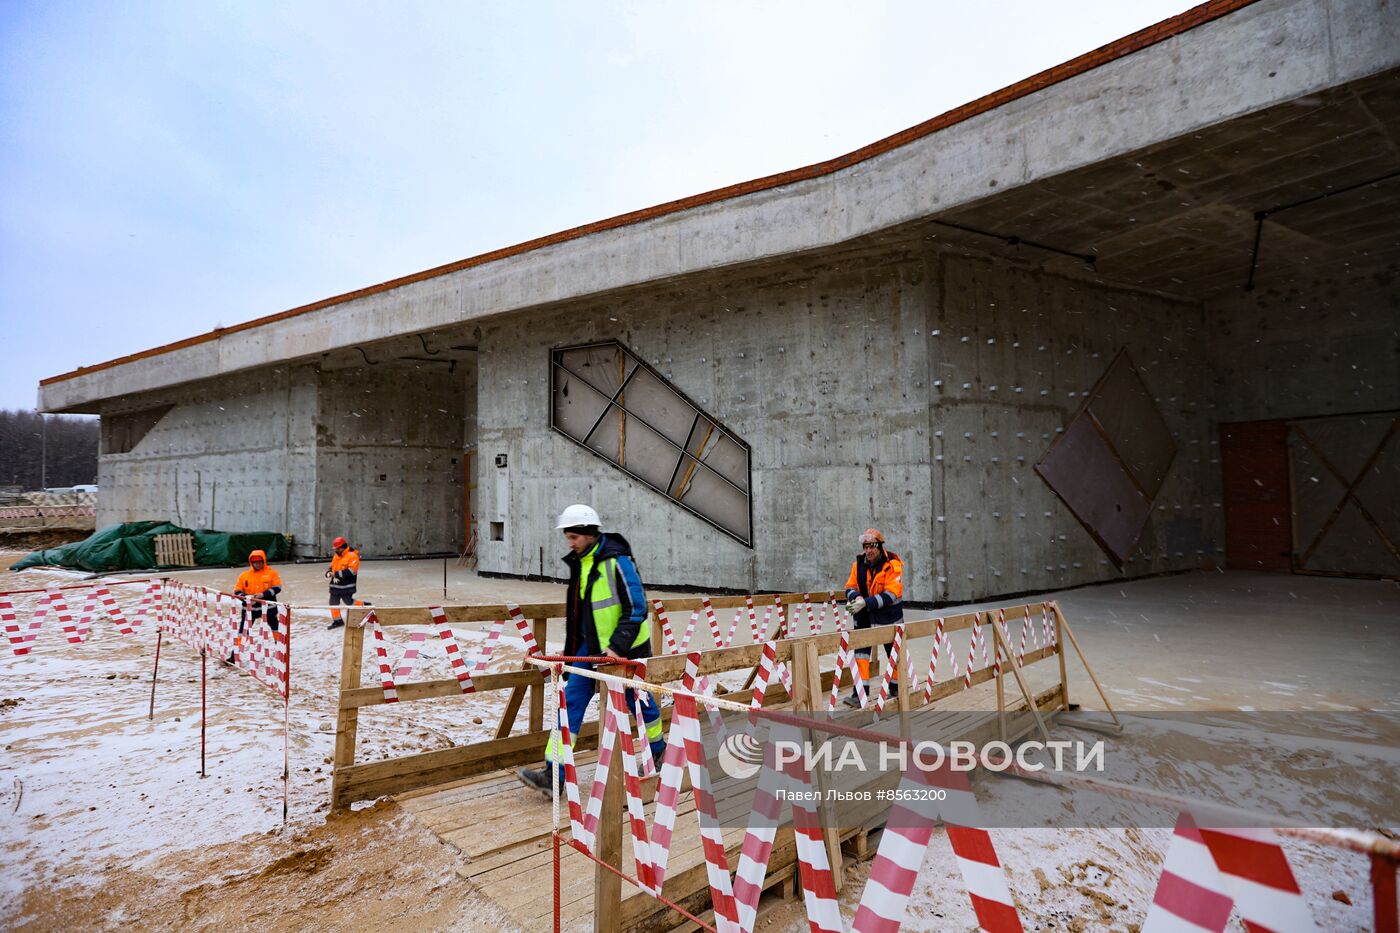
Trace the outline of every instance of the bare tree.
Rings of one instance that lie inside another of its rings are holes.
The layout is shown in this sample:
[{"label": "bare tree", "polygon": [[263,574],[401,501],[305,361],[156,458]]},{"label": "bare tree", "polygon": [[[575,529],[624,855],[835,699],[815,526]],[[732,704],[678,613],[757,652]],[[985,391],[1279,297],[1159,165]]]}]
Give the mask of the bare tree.
[{"label": "bare tree", "polygon": [[0,485],[17,485],[26,490],[95,483],[97,475],[99,421],[95,418],[60,416],[43,416],[33,411],[0,409]]}]

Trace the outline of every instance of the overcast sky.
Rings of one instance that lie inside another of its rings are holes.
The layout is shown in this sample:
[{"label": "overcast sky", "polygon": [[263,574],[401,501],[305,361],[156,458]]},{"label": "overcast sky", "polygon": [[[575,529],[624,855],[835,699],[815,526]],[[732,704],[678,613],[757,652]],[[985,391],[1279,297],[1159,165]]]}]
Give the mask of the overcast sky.
[{"label": "overcast sky", "polygon": [[488,3],[27,2],[0,0],[0,408],[32,408],[39,379],[609,216],[836,156],[917,123],[1190,7],[1184,0],[999,0],[995,2],[652,2]]}]

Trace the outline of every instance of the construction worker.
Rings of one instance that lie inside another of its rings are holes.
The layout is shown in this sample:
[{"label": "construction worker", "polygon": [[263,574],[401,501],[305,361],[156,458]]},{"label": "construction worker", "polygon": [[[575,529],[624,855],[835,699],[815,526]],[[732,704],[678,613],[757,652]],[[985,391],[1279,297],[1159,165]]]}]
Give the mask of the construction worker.
[{"label": "construction worker", "polygon": [[[278,629],[278,609],[275,603],[283,585],[279,573],[268,566],[265,551],[258,549],[249,554],[249,569],[242,572],[237,580],[233,595],[240,597],[242,604],[238,634],[240,638],[245,634],[248,621],[257,622],[262,620],[266,605],[267,625],[275,633]],[[233,650],[224,662],[231,665],[237,662],[237,652]]]},{"label": "construction worker", "polygon": [[[574,504],[563,510],[556,525],[563,533],[570,550],[563,558],[570,571],[567,595],[565,655],[638,659],[650,656],[650,637],[647,603],[628,542],[619,533],[601,533],[599,515],[588,505]],[[593,679],[578,675],[569,676],[565,688],[570,736],[577,736],[597,685]],[[665,748],[660,709],[651,693],[642,693],[642,716],[651,753],[658,763]],[[552,782],[558,780],[558,750],[551,740],[542,769],[520,769],[517,776],[527,785],[550,795]],[[627,709],[636,709],[632,690],[626,690]],[[591,663],[576,662],[572,666],[592,670]]]},{"label": "construction worker", "polygon": [[[857,630],[879,625],[895,624],[903,620],[902,597],[902,562],[897,554],[886,549],[884,536],[877,529],[869,528],[860,535],[861,553],[855,557],[845,588],[848,610],[854,618]],[[869,697],[871,685],[871,651],[869,646],[855,649],[856,669],[853,675],[861,679]],[[846,705],[857,708],[861,706],[858,692],[854,689],[843,701]]]},{"label": "construction worker", "polygon": [[355,597],[360,559],[358,551],[351,547],[343,536],[337,536],[332,543],[334,554],[330,566],[325,575],[330,580],[329,589],[329,603],[331,607],[332,621],[327,628],[332,629],[345,625],[337,605],[362,605]]}]

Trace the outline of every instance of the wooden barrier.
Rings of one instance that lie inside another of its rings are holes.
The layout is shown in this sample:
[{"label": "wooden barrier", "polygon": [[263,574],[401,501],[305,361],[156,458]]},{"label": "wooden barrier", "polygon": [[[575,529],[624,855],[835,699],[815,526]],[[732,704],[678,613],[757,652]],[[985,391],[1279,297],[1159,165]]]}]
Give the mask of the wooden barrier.
[{"label": "wooden barrier", "polygon": [[[344,808],[354,801],[416,791],[540,761],[549,736],[543,722],[545,676],[537,667],[473,677],[476,692],[511,691],[494,738],[472,744],[369,763],[354,762],[359,710],[386,703],[380,685],[361,685],[365,630],[358,624],[369,610],[356,607],[345,629],[332,795],[332,808]],[[1070,709],[1065,648],[1074,647],[1115,724],[1117,717],[1057,604],[1034,603],[904,622],[904,651],[940,630],[949,635],[981,624],[991,626],[990,646],[1000,662],[971,672],[972,687],[996,680],[996,717],[962,728],[955,738],[980,744],[997,738],[1012,743],[1037,730],[1047,739],[1043,715]],[[791,667],[792,696],[774,682],[764,695],[764,708],[825,711],[836,672],[820,668],[822,659],[838,652],[841,635],[835,631],[775,640],[776,658]],[[624,897],[620,876],[595,866],[592,883],[595,930],[674,925],[683,919],[658,901],[639,893]],[[901,675],[879,727],[909,737],[911,719],[962,715],[940,710],[920,711],[967,688],[965,675],[936,681],[927,698]],[[872,810],[864,824],[837,829],[830,819],[823,835],[832,864],[869,857],[868,835],[882,825],[885,812]],[[699,673],[709,675],[753,669],[761,659],[763,643],[699,650]],[[679,868],[665,883],[665,897],[702,912],[708,905],[708,882],[703,863]],[[616,868],[625,848],[620,785],[607,789],[603,814],[617,812],[618,819],[603,819],[598,828],[597,852],[617,856]],[[776,837],[765,884],[795,891],[796,850],[790,827]],[[1010,633],[1028,621],[1039,628],[1044,610],[1053,613],[1055,641],[1018,656],[996,619],[1003,614]],[[398,684],[399,702],[463,695],[456,678]],[[646,681],[674,685],[686,671],[686,655],[657,655],[647,660]],[[848,631],[850,648],[872,648],[872,668],[881,666],[879,646],[893,642],[894,625]],[[507,619],[505,606],[447,607],[449,625]],[[536,641],[544,648],[547,619],[563,617],[563,604],[531,604],[518,607],[531,622]],[[383,626],[427,625],[430,619],[427,609],[376,609],[376,617]],[[1057,683],[1034,694],[1023,668],[1053,658]],[[586,722],[575,740],[576,751],[597,748],[598,722]],[[779,594],[783,606],[830,600],[831,593]],[[701,598],[664,601],[667,614],[702,610]],[[722,597],[709,600],[716,611],[745,607],[745,597]],[[523,733],[511,734],[526,696],[531,700],[528,728]],[[759,614],[773,604],[773,595],[753,597]],[[1030,713],[1009,729],[1008,714]],[[1009,681],[1018,696],[1008,704],[1005,690]],[[654,777],[643,783],[644,796],[655,790]],[[850,687],[850,671],[844,671],[841,685]],[[621,769],[613,768],[609,776],[620,781]],[[747,704],[748,691],[733,697]],[[839,890],[844,873],[833,874]],[[652,632],[660,631],[653,616]]]},{"label": "wooden barrier", "polygon": [[[544,675],[531,665],[518,672],[473,677],[476,694],[509,689],[510,695],[493,740],[372,763],[355,763],[359,710],[386,703],[379,685],[363,686],[364,629],[360,625],[371,610],[382,627],[426,625],[433,621],[427,608],[389,608],[347,607],[344,635],[332,787],[332,809],[341,809],[356,801],[412,790],[493,770],[538,762],[549,735],[544,723]],[[397,691],[400,703],[463,694],[455,678],[401,684]],[[488,622],[510,617],[506,605],[443,607],[448,625]],[[548,619],[563,619],[567,607],[562,603],[530,603],[516,607],[530,621],[536,642],[544,647]],[[753,597],[757,614],[763,612],[777,600],[784,606],[844,599],[844,593],[826,592],[803,594],[761,594]],[[701,610],[702,598],[666,600],[667,613]],[[712,608],[732,610],[746,607],[746,596],[710,598]],[[597,724],[587,724],[577,739],[580,750],[596,746]],[[529,700],[528,729],[524,734],[511,734],[527,695]],[[659,628],[654,615],[650,615],[653,646],[657,644]]]},{"label": "wooden barrier", "polygon": [[[356,764],[355,752],[359,710],[386,703],[379,685],[362,686],[364,630],[359,624],[370,609],[347,606],[335,748],[331,806],[338,809],[358,800],[411,790],[496,769],[537,762],[549,736],[543,720],[545,677],[537,668],[473,677],[477,694],[509,689],[510,695],[492,740],[372,763]],[[776,659],[795,668],[838,650],[840,634],[832,632],[777,640]],[[764,650],[761,643],[700,650],[699,674],[713,674],[756,667]],[[1056,644],[1025,653],[1024,665],[1054,656],[1059,659],[1060,709],[1070,708],[1064,656],[1058,649],[1068,641],[1078,650],[1058,605],[1052,604],[1058,638]],[[401,684],[397,691],[401,703],[463,694],[455,678]],[[927,702],[921,693],[911,696],[902,680],[898,695],[890,699],[895,709],[914,710],[962,691],[963,679],[951,678],[937,683]],[[684,654],[655,656],[647,661],[647,681],[660,684],[679,682],[686,664]],[[447,623],[456,625],[508,618],[506,606],[445,607]],[[544,646],[548,618],[563,618],[564,604],[527,604],[517,607],[530,621],[537,642]],[[381,608],[373,610],[381,626],[427,625],[431,619],[426,608]],[[893,625],[849,631],[851,649],[891,644]],[[1016,680],[1022,700],[1034,707],[1012,651],[992,624],[997,651]],[[942,616],[944,632],[951,634],[992,620],[992,611]],[[905,622],[905,644],[934,635],[938,617]],[[1004,607],[1008,627],[1037,617],[1043,603]],[[778,594],[783,606],[830,600],[832,593]],[[802,699],[781,704],[800,709],[820,709],[826,698],[796,687]],[[701,598],[666,601],[666,611],[686,612],[702,608]],[[745,597],[716,597],[709,601],[716,610],[744,608]],[[530,699],[527,732],[511,735],[526,696]],[[577,738],[582,750],[596,743],[596,723],[588,723]],[[998,677],[990,665],[972,673],[973,686]],[[803,685],[814,676],[829,687],[831,673],[802,671]],[[755,597],[756,612],[772,604],[773,595]],[[1095,678],[1094,682],[1111,713],[1111,706]]]}]

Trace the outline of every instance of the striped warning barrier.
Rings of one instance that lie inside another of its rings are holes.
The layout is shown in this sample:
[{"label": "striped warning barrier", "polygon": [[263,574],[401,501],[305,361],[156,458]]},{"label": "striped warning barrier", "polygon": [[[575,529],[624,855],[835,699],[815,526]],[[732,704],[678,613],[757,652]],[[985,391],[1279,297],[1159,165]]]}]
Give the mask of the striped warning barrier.
[{"label": "striped warning barrier", "polygon": [[[982,638],[982,625],[980,619],[972,628],[969,650],[965,671],[964,684],[964,689],[970,689],[972,685],[972,677],[978,643]],[[986,661],[985,650],[984,646],[984,667]]]},{"label": "striped warning barrier", "polygon": [[694,610],[691,614],[685,630],[680,640],[678,647],[678,653],[684,653],[688,650],[696,630],[700,614],[699,610]]},{"label": "striped warning barrier", "polygon": [[764,697],[768,686],[774,674],[776,665],[776,641],[769,641],[763,644],[762,654],[757,674],[755,678],[750,706],[755,709],[760,708],[763,704]]},{"label": "striped warning barrier", "polygon": [[1224,931],[1232,910],[1236,908],[1248,928],[1295,933],[1317,929],[1276,834],[1264,829],[1206,829],[1198,827],[1190,814],[1182,812],[1179,817],[1143,930],[1147,933],[1193,930]]},{"label": "striped warning barrier", "polygon": [[279,628],[274,632],[266,620],[242,619],[245,608],[260,604],[269,609],[276,604],[173,581],[165,581],[164,588],[168,590],[159,627],[195,651],[221,660],[250,674],[253,679],[285,699],[289,696],[289,674],[291,607],[279,606]]},{"label": "striped warning barrier", "polygon": [[[583,794],[569,736],[567,702],[562,689],[556,688],[562,772],[573,845],[595,858],[603,799],[612,768],[620,768],[637,884],[653,896],[662,897],[683,777],[689,775],[694,796],[717,931],[752,933],[777,830],[789,803],[809,930],[836,933],[844,928],[810,774],[802,757],[777,763],[777,741],[801,742],[796,726],[772,721],[750,813],[755,817],[746,829],[732,881],[698,719],[698,706],[705,700],[686,689],[675,693],[671,724],[657,788],[654,818],[648,826],[640,785],[645,743],[633,736],[623,686],[610,677],[600,730],[597,764],[587,799]],[[966,776],[942,762],[935,770],[926,767],[919,755],[912,755],[897,797],[851,929],[858,931],[891,931],[900,928],[935,822],[944,822],[980,926],[995,933],[1022,930],[1003,870],[988,833],[980,827],[976,803]],[[684,686],[696,685],[700,654],[688,655]],[[934,804],[930,790],[942,791],[944,799]],[[891,741],[890,737],[871,733],[871,741]]]},{"label": "striped warning barrier", "polygon": [[[938,663],[943,645],[948,636],[945,630],[943,618],[939,616],[933,638],[930,663],[923,692],[923,700],[925,704],[931,702],[935,683]],[[956,664],[955,656],[949,644],[948,657]],[[956,669],[952,677],[957,678]],[[911,684],[911,693],[913,688]]]},{"label": "striped warning barrier", "polygon": [[[699,730],[698,707],[736,709],[737,704],[698,695],[700,652],[688,654],[680,691],[590,672],[607,683],[608,699],[600,742],[599,769],[585,810],[570,752],[564,771],[575,835],[593,855],[608,768],[621,767],[638,884],[667,904],[663,890],[682,780],[688,772],[694,789],[716,929],[752,932],[784,800],[792,804],[791,818],[810,930],[843,930],[824,838],[814,804],[804,803],[814,783],[801,756],[778,765],[773,741],[768,742],[751,810],[756,819],[747,827],[732,882],[709,781],[707,758]],[[903,924],[936,823],[943,823],[980,930],[1021,931],[1022,923],[991,835],[983,828],[968,776],[940,756],[934,766],[916,753],[908,757],[864,891],[856,907],[852,931],[895,931]],[[1278,838],[1291,830],[1200,828],[1201,818],[1183,809],[1146,922],[1145,933],[1180,930],[1223,930],[1233,910],[1250,930],[1303,931],[1316,929]],[[647,825],[638,776],[645,760],[645,740],[629,730],[623,686],[647,687],[674,696],[673,718],[657,790],[655,818]],[[1352,850],[1391,860],[1372,881],[1378,896],[1388,892],[1389,904],[1377,904],[1377,929],[1393,930],[1395,850],[1380,840],[1351,840]],[[767,719],[773,740],[793,728],[788,740],[801,744],[800,735],[782,713],[749,707],[749,722]],[[775,670],[774,642],[765,643],[759,676],[771,678]],[[954,655],[944,627],[935,629],[935,645]],[[899,737],[869,733],[871,742],[900,743]],[[567,715],[560,696],[560,728],[567,731]],[[815,728],[850,733],[849,728],[831,724]],[[984,624],[1000,625],[1001,619],[989,616]],[[1103,784],[1122,793],[1133,789]],[[1195,806],[1179,799],[1176,806]]]},{"label": "striped warning barrier", "polygon": [[[430,614],[437,626],[439,638],[443,645],[452,674],[456,678],[463,693],[470,693],[476,691],[471,676],[472,671],[468,667],[459,645],[447,621],[445,612],[442,607],[430,607]],[[486,653],[476,661],[478,667],[483,667],[490,655]],[[494,648],[494,641],[488,641],[488,645]]]},{"label": "striped warning barrier", "polygon": [[[29,654],[45,622],[53,617],[69,644],[84,644],[92,633],[95,620],[100,615],[107,615],[121,635],[133,635],[151,611],[160,612],[163,589],[161,581],[98,581],[94,583],[71,586],[52,586],[44,588],[27,622],[20,622],[12,597],[16,593],[34,593],[33,589],[0,594],[0,622],[13,653],[17,656]],[[140,604],[129,620],[111,590],[111,585],[146,584]],[[75,615],[65,593],[74,590],[82,590],[83,604]]]},{"label": "striped warning barrier", "polygon": [[898,623],[896,627],[882,677],[880,689],[875,702],[875,710],[877,715],[883,714],[889,696],[892,683],[897,679],[900,663],[903,659],[903,647],[905,627],[903,623]]},{"label": "striped warning barrier", "polygon": [[42,623],[31,622],[23,629],[18,621],[11,601],[8,597],[0,596],[0,623],[10,644],[14,656],[21,656],[29,653],[31,644],[37,637],[37,633]]},{"label": "striped warning barrier", "polygon": [[[443,645],[452,675],[457,679],[463,693],[475,693],[472,675],[484,671],[496,648],[506,623],[504,619],[494,620],[478,655],[469,663],[463,654],[442,607],[428,607],[439,641]],[[399,702],[398,690],[415,674],[428,633],[424,631],[413,632],[403,655],[397,664],[390,664],[387,641],[375,612],[371,610],[361,624],[371,632],[380,670],[381,687],[386,703]],[[529,624],[515,604],[507,603],[506,607],[525,646],[527,654],[534,653],[535,639]]]},{"label": "striped warning barrier", "polygon": [[678,645],[662,601],[658,599],[653,601],[653,608],[659,623],[661,632],[663,636],[667,653],[674,654],[678,652]]},{"label": "striped warning barrier", "polygon": [[[891,810],[852,927],[853,933],[883,933],[900,929],[936,821],[943,821],[980,927],[994,933],[1010,933],[1023,929],[990,834],[981,827],[977,804],[966,773],[955,771],[943,761],[937,768],[927,767],[921,756],[911,755],[895,797],[899,800]],[[943,791],[943,801],[936,801],[930,791]]]},{"label": "striped warning barrier", "polygon": [[382,692],[386,703],[394,703],[398,702],[397,686],[394,679],[393,670],[389,662],[387,647],[383,633],[375,612],[371,611],[363,621],[362,625],[370,629],[373,639],[379,666]]},{"label": "striped warning barrier", "polygon": [[[793,808],[793,828],[810,930],[840,933],[843,927],[835,894],[835,885],[812,792],[812,780],[800,759],[777,766],[775,742],[768,742],[751,810],[759,820],[747,829],[742,843],[733,888],[741,930],[750,931],[754,929],[759,899],[783,809],[780,788],[789,791],[784,795]],[[773,738],[791,742],[800,741],[797,730],[774,727]]]},{"label": "striped warning barrier", "polygon": [[710,629],[715,647],[722,647],[724,643],[717,617],[710,599],[707,596],[702,599],[702,605],[705,615],[707,623]]},{"label": "striped warning barrier", "polygon": [[[849,645],[849,632],[843,628],[839,634],[839,643],[831,690],[828,699],[828,714],[834,713],[836,709],[842,676],[845,671],[852,670],[854,657]],[[860,679],[852,673],[853,684]]]}]

